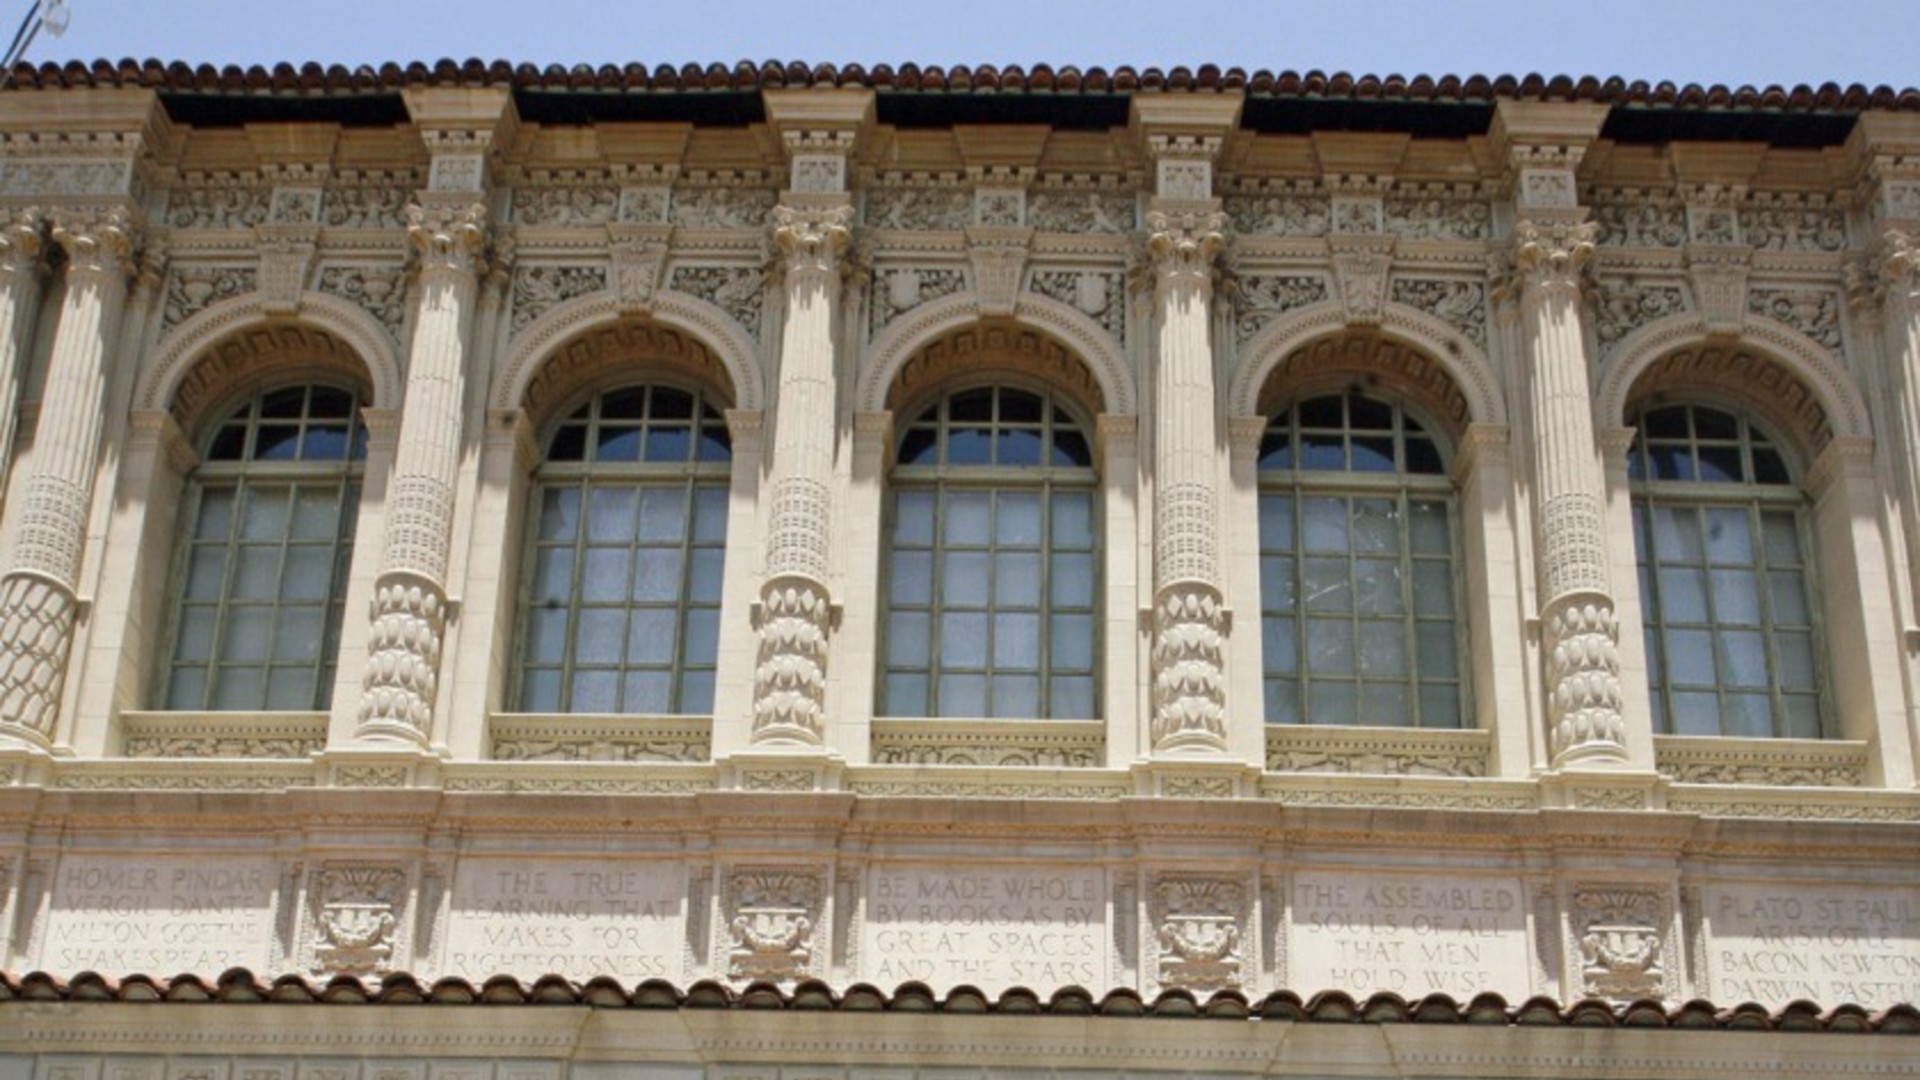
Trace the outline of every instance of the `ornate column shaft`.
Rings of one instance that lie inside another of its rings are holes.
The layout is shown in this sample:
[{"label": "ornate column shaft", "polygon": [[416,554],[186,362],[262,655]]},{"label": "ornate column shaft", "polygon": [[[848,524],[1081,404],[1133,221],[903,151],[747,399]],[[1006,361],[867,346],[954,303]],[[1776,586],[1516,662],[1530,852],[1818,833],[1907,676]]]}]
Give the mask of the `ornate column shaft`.
[{"label": "ornate column shaft", "polygon": [[758,617],[759,649],[755,674],[752,741],[756,745],[822,745],[824,738],[826,677],[832,618],[828,579],[835,421],[834,326],[841,291],[840,260],[850,240],[851,208],[841,194],[809,198],[793,194],[773,211],[773,240],[782,253],[786,310],[782,331],[765,580],[761,589]]},{"label": "ornate column shaft", "polygon": [[1224,664],[1227,631],[1219,569],[1216,473],[1215,405],[1210,331],[1213,264],[1223,245],[1224,215],[1207,203],[1199,208],[1170,213],[1157,210],[1149,212],[1149,252],[1153,261],[1157,326],[1154,416],[1154,566],[1152,750],[1156,753],[1224,753],[1226,749],[1226,688]]},{"label": "ornate column shaft", "polygon": [[1884,233],[1876,283],[1884,317],[1886,358],[1891,382],[1896,389],[1896,411],[1904,453],[1895,455],[1901,466],[1895,471],[1906,490],[1900,492],[1910,570],[1916,577],[1913,587],[1920,591],[1920,238],[1894,228]]},{"label": "ornate column shaft", "polygon": [[1538,572],[1551,742],[1555,766],[1580,761],[1624,762],[1625,741],[1620,684],[1619,632],[1606,553],[1604,477],[1597,453],[1580,312],[1582,272],[1593,254],[1596,225],[1563,218],[1516,225],[1514,254],[1534,432]]},{"label": "ornate column shaft", "polygon": [[425,745],[430,737],[447,613],[446,579],[466,379],[480,268],[486,244],[486,207],[467,196],[443,196],[409,208],[409,239],[419,259],[419,304],[410,352],[399,439],[387,501],[387,532],[380,576],[374,584],[367,659],[356,740],[403,740]]},{"label": "ornate column shaft", "polygon": [[4,486],[11,464],[12,449],[15,441],[20,383],[24,373],[23,355],[30,342],[46,267],[43,258],[45,224],[40,210],[28,209],[17,212],[0,230],[0,489]]},{"label": "ornate column shaft", "polygon": [[86,218],[59,214],[51,235],[67,255],[66,285],[28,472],[21,486],[10,565],[0,584],[0,732],[42,747],[51,744],[78,612],[77,586],[97,464],[109,349],[116,338],[133,268],[134,228],[125,210],[113,207]]}]

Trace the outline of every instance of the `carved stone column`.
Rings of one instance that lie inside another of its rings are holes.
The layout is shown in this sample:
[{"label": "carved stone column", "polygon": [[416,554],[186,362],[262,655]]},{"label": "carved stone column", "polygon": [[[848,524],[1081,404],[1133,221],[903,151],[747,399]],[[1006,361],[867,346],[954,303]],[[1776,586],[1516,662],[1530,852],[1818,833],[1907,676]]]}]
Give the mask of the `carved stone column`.
[{"label": "carved stone column", "polygon": [[1532,413],[1538,574],[1551,744],[1554,765],[1626,762],[1620,681],[1619,632],[1606,551],[1604,478],[1596,446],[1580,312],[1582,273],[1592,257],[1597,226],[1565,217],[1547,217],[1540,221],[1524,220],[1516,224],[1514,257]]},{"label": "carved stone column", "polygon": [[755,746],[818,746],[824,742],[826,678],[832,619],[828,577],[835,419],[834,326],[840,293],[840,262],[851,237],[852,208],[841,194],[807,197],[791,193],[788,202],[773,209],[773,239],[782,254],[786,310],[782,332],[766,564],[758,611],[759,652],[755,674],[752,741]]},{"label": "carved stone column", "polygon": [[371,604],[371,625],[356,741],[405,741],[425,746],[430,737],[447,615],[446,579],[468,360],[480,270],[486,245],[486,207],[464,196],[437,196],[409,208],[409,239],[419,260],[418,302],[394,470],[388,492],[384,557]]},{"label": "carved stone column", "polygon": [[1897,474],[1905,490],[1900,492],[1910,567],[1916,578],[1914,588],[1920,591],[1920,456],[1920,390],[1920,237],[1899,229],[1888,229],[1882,239],[1874,291],[1881,304],[1888,379],[1895,390],[1895,411],[1903,453],[1894,455],[1898,462]]},{"label": "carved stone column", "polygon": [[1227,705],[1224,664],[1228,629],[1219,569],[1216,441],[1210,306],[1214,263],[1223,245],[1224,215],[1209,202],[1188,210],[1149,212],[1149,252],[1153,264],[1157,329],[1154,410],[1154,583],[1151,741],[1154,754],[1225,754]]},{"label": "carved stone column", "polygon": [[88,216],[57,214],[51,236],[67,255],[66,286],[27,476],[22,484],[10,563],[0,583],[0,735],[45,748],[51,744],[80,605],[76,591],[97,465],[109,351],[117,335],[134,265],[135,230],[127,212],[113,207]]},{"label": "carved stone column", "polygon": [[43,258],[45,221],[39,209],[18,210],[0,230],[0,495],[8,477],[16,431],[20,383],[24,373],[24,354],[30,343],[46,267]]}]

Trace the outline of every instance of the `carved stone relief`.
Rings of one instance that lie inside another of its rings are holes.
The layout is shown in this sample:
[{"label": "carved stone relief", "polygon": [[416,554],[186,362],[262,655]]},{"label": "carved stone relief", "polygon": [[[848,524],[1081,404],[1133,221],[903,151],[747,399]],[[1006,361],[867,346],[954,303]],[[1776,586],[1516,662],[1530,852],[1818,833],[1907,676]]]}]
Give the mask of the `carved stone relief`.
[{"label": "carved stone relief", "polygon": [[1836,353],[1842,349],[1839,297],[1836,293],[1821,289],[1751,289],[1748,294],[1748,311],[1769,317],[1792,327]]},{"label": "carved stone relief", "polygon": [[512,329],[516,334],[551,308],[567,301],[604,290],[607,283],[607,268],[599,265],[557,265],[521,264],[514,273],[511,286]]},{"label": "carved stone relief", "polygon": [[870,296],[870,334],[877,335],[881,329],[898,317],[931,301],[963,291],[966,287],[966,273],[958,268],[924,268],[895,266],[878,272]]},{"label": "carved stone relief", "polygon": [[667,224],[670,219],[671,188],[662,184],[629,186],[620,189],[615,221],[628,224]]},{"label": "carved stone relief", "polygon": [[736,981],[766,980],[788,983],[818,971],[816,931],[820,924],[825,881],[818,872],[775,868],[743,868],[732,871],[726,878],[723,903],[729,940],[728,977]]},{"label": "carved stone relief", "polygon": [[1596,333],[1603,347],[1612,346],[1640,327],[1685,310],[1687,306],[1683,289],[1676,285],[1646,285],[1627,280],[1603,280],[1595,307]]},{"label": "carved stone relief", "polygon": [[1178,988],[1204,994],[1219,990],[1239,990],[1245,986],[1247,961],[1243,928],[1249,909],[1246,886],[1237,879],[1167,874],[1154,880],[1150,896],[1151,920],[1158,948],[1156,977],[1161,988]]},{"label": "carved stone relief", "polygon": [[1328,196],[1302,193],[1228,195],[1222,202],[1235,236],[1323,236],[1328,232],[1330,208]]},{"label": "carved stone relief", "polygon": [[758,335],[763,303],[763,274],[757,267],[737,266],[675,266],[668,281],[671,289],[708,301],[725,310],[752,334]]},{"label": "carved stone relief", "polygon": [[1445,279],[1395,278],[1391,282],[1390,297],[1393,301],[1425,312],[1442,320],[1484,349],[1486,345],[1486,288],[1482,282]]},{"label": "carved stone relief", "polygon": [[1334,233],[1357,234],[1376,234],[1384,231],[1382,199],[1373,195],[1334,195],[1331,200],[1331,229]]},{"label": "carved stone relief", "polygon": [[131,160],[17,160],[6,162],[0,172],[0,194],[31,196],[60,195],[113,195],[130,193],[134,187],[134,166]]},{"label": "carved stone relief", "polygon": [[409,178],[367,177],[365,183],[328,187],[322,195],[321,221],[324,225],[335,228],[354,229],[405,229],[408,224],[406,208],[413,196],[414,184]]},{"label": "carved stone relief", "polygon": [[670,217],[673,224],[692,228],[765,228],[777,198],[773,191],[754,187],[701,185],[676,187],[673,192]]},{"label": "carved stone relief", "polygon": [[1028,290],[1072,306],[1102,325],[1115,338],[1124,341],[1126,326],[1126,303],[1123,274],[1091,270],[1039,270],[1031,276]]},{"label": "carved stone relief", "polygon": [[230,178],[207,178],[175,189],[170,193],[167,222],[175,228],[216,229],[237,229],[250,228],[267,221],[271,191],[267,187]]},{"label": "carved stone relief", "polygon": [[250,267],[177,265],[168,273],[162,320],[163,330],[170,329],[214,303],[255,291],[257,284],[257,268]]},{"label": "carved stone relief", "polygon": [[1739,220],[1746,242],[1761,250],[1835,252],[1846,248],[1847,236],[1844,212],[1837,208],[1799,205],[1789,201],[1779,205],[1757,205],[1741,208]]},{"label": "carved stone relief", "polygon": [[397,864],[328,864],[312,872],[308,894],[315,934],[310,968],[317,974],[377,975],[392,969],[399,929],[407,893],[406,871]]},{"label": "carved stone relief", "polygon": [[554,738],[524,737],[493,740],[493,759],[505,761],[630,762],[704,762],[710,760],[710,745],[708,741],[682,738],[662,738],[573,740]]},{"label": "carved stone relief", "polygon": [[1238,278],[1233,295],[1237,342],[1244,344],[1274,319],[1290,311],[1324,301],[1328,295],[1327,283],[1323,277],[1316,275],[1254,275]]},{"label": "carved stone relief", "polygon": [[1026,191],[1022,188],[980,188],[975,190],[973,202],[974,223],[982,226],[1016,228],[1026,224]]},{"label": "carved stone relief", "polygon": [[1685,207],[1678,204],[1655,201],[1649,195],[1625,201],[1596,203],[1593,208],[1594,220],[1600,227],[1596,242],[1605,246],[1673,247],[1683,245],[1688,239]]},{"label": "carved stone relief", "polygon": [[322,267],[316,288],[319,292],[340,297],[361,307],[392,332],[396,338],[400,336],[406,313],[406,290],[404,269],[396,266],[356,265],[327,265]]},{"label": "carved stone relief", "polygon": [[1384,222],[1386,231],[1407,239],[1483,241],[1491,235],[1492,218],[1490,205],[1485,200],[1460,198],[1437,195],[1397,195],[1384,200]]},{"label": "carved stone relief", "polygon": [[921,231],[960,230],[973,223],[973,196],[965,188],[939,188],[901,187],[873,190],[868,194],[864,222],[873,228]]},{"label": "carved stone relief", "polygon": [[1053,190],[1036,191],[1027,201],[1027,223],[1037,230],[1068,233],[1121,234],[1133,232],[1137,222],[1135,196],[1128,192]]},{"label": "carved stone relief", "polygon": [[1590,886],[1577,889],[1573,897],[1573,926],[1580,963],[1582,993],[1618,1001],[1665,997],[1669,989],[1664,964],[1665,902],[1659,893],[1620,886]]},{"label": "carved stone relief", "polygon": [[270,225],[309,225],[318,222],[322,200],[322,190],[316,187],[276,187],[273,191],[267,220]]},{"label": "carved stone relief", "polygon": [[1712,245],[1732,245],[1739,243],[1735,211],[1728,206],[1689,204],[1686,208],[1690,240],[1694,243]]},{"label": "carved stone relief", "polygon": [[613,185],[571,185],[565,186],[516,187],[512,196],[512,221],[522,225],[541,227],[576,227],[602,225],[615,221],[621,202],[621,190]]}]

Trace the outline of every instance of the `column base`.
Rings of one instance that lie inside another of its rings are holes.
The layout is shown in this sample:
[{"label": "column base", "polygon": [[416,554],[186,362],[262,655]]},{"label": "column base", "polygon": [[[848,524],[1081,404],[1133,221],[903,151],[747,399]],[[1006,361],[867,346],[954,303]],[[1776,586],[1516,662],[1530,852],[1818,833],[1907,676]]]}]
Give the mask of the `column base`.
[{"label": "column base", "polygon": [[1571,762],[1540,775],[1541,805],[1547,808],[1606,810],[1659,810],[1665,807],[1667,790],[1671,781],[1656,772],[1632,768],[1623,763],[1611,764]]},{"label": "column base", "polygon": [[437,787],[441,781],[441,767],[447,762],[445,753],[402,744],[387,745],[357,745],[329,748],[312,756],[320,768],[322,786],[378,788]]},{"label": "column base", "polygon": [[1251,799],[1258,797],[1262,769],[1244,762],[1221,757],[1214,760],[1156,756],[1135,762],[1130,768],[1136,795],[1151,798]]},{"label": "column base", "polygon": [[722,789],[759,792],[812,792],[841,790],[845,761],[839,753],[819,746],[759,746],[726,755],[715,760],[719,770],[719,784]]}]

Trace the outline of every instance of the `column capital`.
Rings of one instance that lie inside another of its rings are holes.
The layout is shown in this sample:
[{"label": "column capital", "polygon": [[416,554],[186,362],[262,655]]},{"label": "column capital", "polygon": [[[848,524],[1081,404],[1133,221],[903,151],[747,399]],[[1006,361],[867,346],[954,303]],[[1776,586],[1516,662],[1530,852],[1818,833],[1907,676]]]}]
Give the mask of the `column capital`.
[{"label": "column capital", "polygon": [[407,206],[409,244],[419,259],[423,272],[447,271],[476,276],[484,262],[487,245],[488,210],[484,204],[464,196],[435,197],[430,193],[423,193],[421,201]]},{"label": "column capital", "polygon": [[47,237],[46,215],[36,206],[13,211],[0,229],[0,278],[13,281],[24,277],[37,279],[45,270],[45,244]]},{"label": "column capital", "polygon": [[1577,289],[1594,255],[1599,228],[1595,223],[1570,220],[1529,220],[1517,221],[1513,235],[1513,264],[1524,285],[1553,289]]},{"label": "column capital", "polygon": [[1165,204],[1147,211],[1147,253],[1153,267],[1157,283],[1163,287],[1190,285],[1210,289],[1216,260],[1224,247],[1226,218],[1214,200],[1187,204]]},{"label": "column capital", "polygon": [[129,280],[137,269],[138,226],[129,208],[113,206],[86,210],[56,211],[50,236],[62,249],[68,260],[67,273],[69,280],[90,278],[101,279],[115,278],[123,284]]},{"label": "column capital", "polygon": [[1878,288],[1887,302],[1904,301],[1910,304],[1920,303],[1920,233],[1910,233],[1897,229],[1888,229],[1881,238],[1877,270]]},{"label": "column capital", "polygon": [[834,197],[829,202],[791,198],[787,201],[775,206],[772,213],[772,239],[783,255],[785,271],[790,275],[812,273],[838,275],[841,260],[852,239],[853,207],[842,197]]}]

